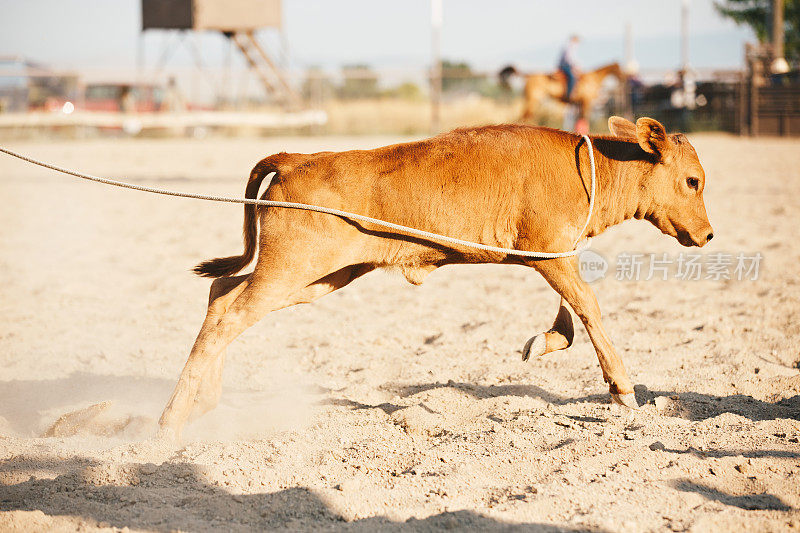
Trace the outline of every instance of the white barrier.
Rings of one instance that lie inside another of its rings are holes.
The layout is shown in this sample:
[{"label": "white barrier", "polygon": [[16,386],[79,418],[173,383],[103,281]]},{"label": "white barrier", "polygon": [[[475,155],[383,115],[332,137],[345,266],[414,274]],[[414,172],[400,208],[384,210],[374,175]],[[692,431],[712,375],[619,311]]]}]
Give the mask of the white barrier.
[{"label": "white barrier", "polygon": [[0,114],[0,128],[34,127],[82,126],[104,128],[118,128],[133,132],[149,129],[193,127],[233,127],[240,126],[264,128],[287,128],[323,125],[327,123],[327,113],[319,110],[308,110],[296,112],[244,112],[206,111],[175,113],[139,113],[131,114],[121,113],[76,111],[72,113],[50,112],[12,113]]}]

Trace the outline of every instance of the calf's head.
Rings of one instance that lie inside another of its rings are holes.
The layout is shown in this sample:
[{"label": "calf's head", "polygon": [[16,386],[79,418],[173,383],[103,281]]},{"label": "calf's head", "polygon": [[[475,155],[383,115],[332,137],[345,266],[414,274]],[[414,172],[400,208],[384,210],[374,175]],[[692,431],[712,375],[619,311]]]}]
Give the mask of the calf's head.
[{"label": "calf's head", "polygon": [[640,118],[635,124],[621,117],[610,117],[609,128],[613,134],[619,137],[636,141],[643,151],[645,160],[642,164],[642,180],[639,194],[644,195],[639,204],[646,207],[644,217],[666,234],[675,237],[683,246],[703,246],[713,238],[713,231],[708,219],[703,199],[703,192],[705,184],[705,174],[694,149],[683,134],[667,135],[662,124],[652,118]]}]

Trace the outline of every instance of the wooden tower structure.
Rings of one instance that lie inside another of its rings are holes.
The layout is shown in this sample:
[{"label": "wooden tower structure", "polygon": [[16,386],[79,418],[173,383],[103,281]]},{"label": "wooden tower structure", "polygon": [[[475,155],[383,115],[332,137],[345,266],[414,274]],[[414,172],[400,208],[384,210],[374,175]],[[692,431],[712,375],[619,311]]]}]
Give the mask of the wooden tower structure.
[{"label": "wooden tower structure", "polygon": [[281,0],[142,0],[142,32],[152,29],[167,29],[189,31],[219,31],[229,39],[243,55],[249,67],[263,86],[267,94],[287,107],[299,107],[301,102],[299,95],[289,84],[285,74],[278,64],[273,60],[263,45],[256,38],[255,31],[262,28],[281,28],[282,21]]}]

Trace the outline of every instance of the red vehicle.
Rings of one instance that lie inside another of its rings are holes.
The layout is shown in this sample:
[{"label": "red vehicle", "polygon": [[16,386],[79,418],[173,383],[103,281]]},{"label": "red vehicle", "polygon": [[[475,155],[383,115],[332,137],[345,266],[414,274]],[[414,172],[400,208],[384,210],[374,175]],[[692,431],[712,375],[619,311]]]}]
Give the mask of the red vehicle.
[{"label": "red vehicle", "polygon": [[153,85],[136,85],[121,83],[92,83],[85,86],[83,97],[74,102],[63,97],[51,97],[47,99],[44,106],[46,110],[55,111],[62,110],[64,105],[69,101],[79,110],[99,112],[154,112],[163,110],[164,98],[165,91],[162,87]]},{"label": "red vehicle", "polygon": [[114,112],[126,111],[137,112],[153,112],[161,110],[164,94],[163,88],[152,85],[134,85],[115,83],[108,83],[104,84],[88,84],[85,89],[83,100],[80,107],[84,110]]}]

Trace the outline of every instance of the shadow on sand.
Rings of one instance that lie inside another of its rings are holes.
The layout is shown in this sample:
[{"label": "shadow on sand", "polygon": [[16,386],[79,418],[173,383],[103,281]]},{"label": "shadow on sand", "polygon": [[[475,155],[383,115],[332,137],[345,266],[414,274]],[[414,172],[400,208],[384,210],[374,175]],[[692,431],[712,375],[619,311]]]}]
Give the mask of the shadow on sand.
[{"label": "shadow on sand", "polygon": [[[89,523],[158,531],[250,530],[257,529],[388,531],[456,529],[478,531],[587,531],[582,529],[535,523],[510,524],[466,510],[442,513],[425,518],[396,522],[380,516],[347,521],[336,508],[336,499],[347,498],[347,493],[328,488],[317,490],[295,487],[268,493],[238,495],[210,482],[202,467],[189,463],[164,463],[159,466],[134,464],[111,465],[83,457],[27,457],[23,455],[0,462],[0,472],[10,484],[0,485],[0,511],[40,511],[51,517],[77,517]],[[172,382],[167,380],[76,374],[62,380],[0,382],[0,414],[22,429],[25,417],[43,410],[58,408],[69,402],[92,401],[92,395],[122,397],[169,393]],[[700,420],[726,412],[734,412],[755,420],[798,417],[797,397],[772,404],[741,395],[718,397],[695,393],[680,393],[680,397],[693,419]],[[405,397],[438,388],[451,387],[481,399],[510,395],[537,397],[557,405],[585,402],[608,403],[607,395],[591,395],[578,398],[566,398],[531,385],[486,386],[452,382],[393,387],[398,394]],[[672,485],[675,490],[698,493],[711,500],[743,509],[789,511],[793,509],[778,497],[770,494],[733,495],[689,480],[678,480]],[[800,457],[800,453],[775,450],[708,450],[701,452],[691,449],[666,451],[676,453],[698,453],[708,457],[740,455],[747,457]],[[374,406],[349,400],[329,399],[327,403],[355,409],[378,408],[390,413],[403,407],[387,403]],[[53,479],[28,478],[31,472],[47,472]],[[580,416],[582,422],[603,424],[604,419]],[[672,395],[668,392],[653,392],[657,395]],[[11,400],[15,409],[10,409],[7,400]]]},{"label": "shadow on sand", "polygon": [[91,470],[103,469],[101,464],[83,458],[38,460],[21,457],[0,464],[0,472],[27,471],[52,468],[56,464],[60,473],[55,479],[33,479],[9,486],[0,486],[0,511],[41,511],[47,515],[79,517],[92,525],[105,524],[119,528],[124,527],[157,531],[264,530],[290,530],[297,531],[320,530],[379,531],[437,531],[442,530],[563,532],[599,531],[534,523],[518,524],[505,523],[470,511],[445,512],[422,519],[411,518],[404,522],[396,522],[384,517],[372,517],[347,521],[326,502],[324,496],[302,487],[290,488],[271,493],[236,495],[208,483],[198,467],[190,463],[164,464],[147,470],[140,465],[127,466],[123,474],[126,481],[116,480],[107,484],[95,484]]},{"label": "shadow on sand", "polygon": [[692,492],[697,493],[708,499],[717,501],[723,504],[740,508],[746,510],[766,510],[789,511],[794,509],[786,504],[778,497],[768,493],[736,496],[729,494],[703,484],[694,482],[689,480],[680,480],[674,483],[674,488],[686,492]]},{"label": "shadow on sand", "polygon": [[[642,387],[637,386],[637,400],[642,404],[656,396],[678,397],[678,403],[685,418],[695,421],[703,420],[726,413],[732,413],[748,418],[753,421],[771,420],[779,418],[800,420],[800,394],[771,404],[746,395],[718,396],[695,392],[653,391],[641,391]],[[507,396],[534,397],[556,405],[584,403],[609,404],[609,394],[594,394],[571,398],[552,393],[536,385],[492,385],[488,386],[451,381],[447,383],[428,383],[413,385],[390,385],[385,388],[405,398],[425,391],[443,388],[450,388],[458,390],[479,399]]]}]

